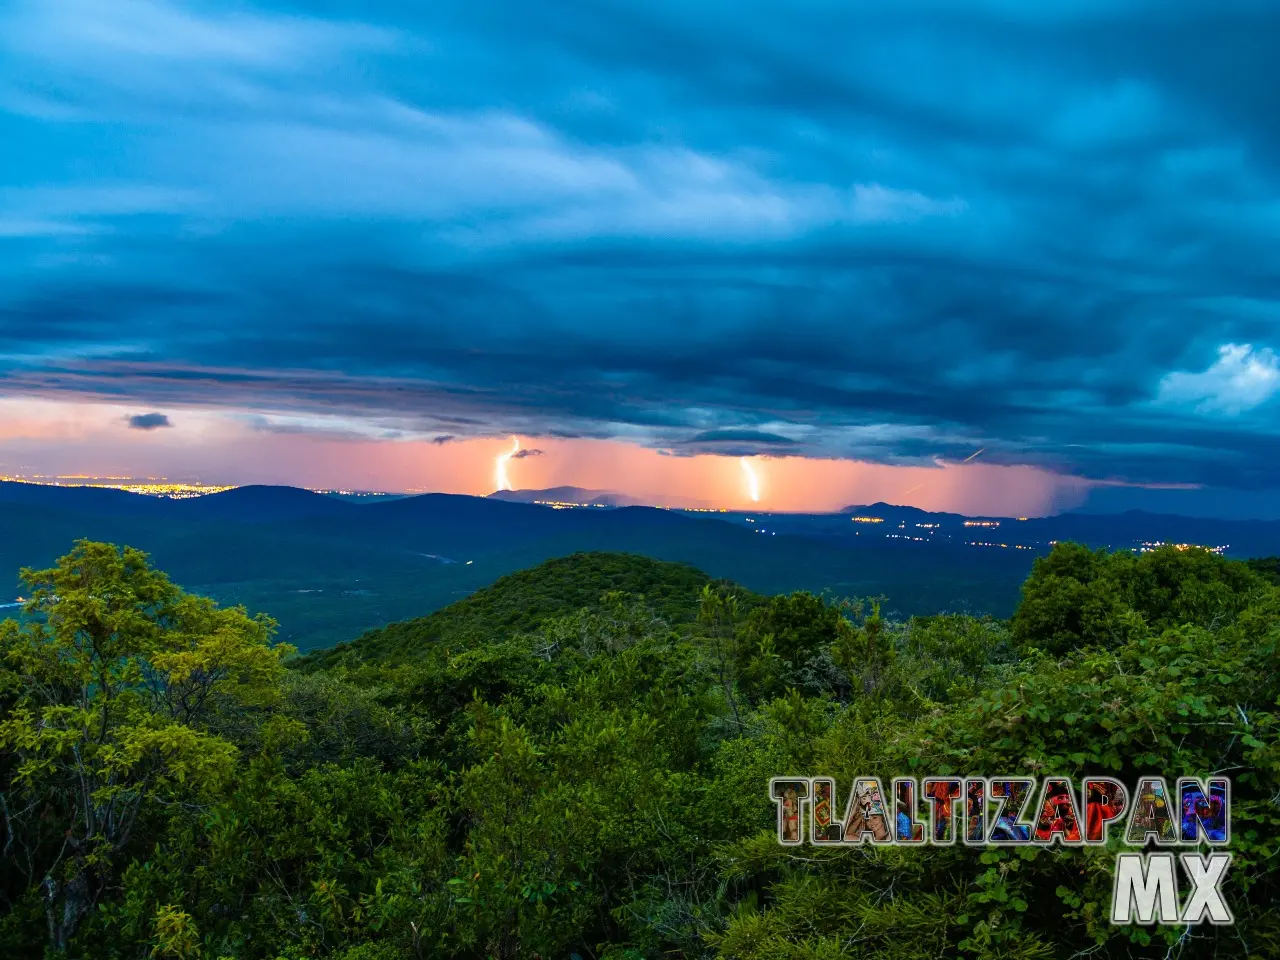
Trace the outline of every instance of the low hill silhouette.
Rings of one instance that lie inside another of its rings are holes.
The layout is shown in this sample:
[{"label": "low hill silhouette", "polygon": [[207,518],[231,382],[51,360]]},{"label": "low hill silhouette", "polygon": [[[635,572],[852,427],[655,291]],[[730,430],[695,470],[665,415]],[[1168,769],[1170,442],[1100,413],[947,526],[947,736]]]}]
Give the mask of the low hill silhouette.
[{"label": "low hill silhouette", "polygon": [[[190,589],[277,617],[282,638],[308,649],[351,640],[371,627],[430,614],[517,570],[576,553],[621,552],[686,565],[765,594],[802,589],[848,596],[885,596],[886,610],[907,614],[962,609],[1004,617],[1011,612],[1034,557],[1047,550],[1049,541],[1073,539],[1096,546],[1129,546],[1142,538],[1231,545],[1234,552],[1258,556],[1280,553],[1280,524],[1209,521],[1135,513],[1109,517],[1079,514],[1025,521],[1001,519],[997,534],[963,527],[964,517],[877,504],[821,516],[712,514],[634,506],[561,510],[499,498],[438,494],[352,501],[289,487],[252,486],[180,501],[102,489],[0,483],[0,579],[0,603],[16,596],[18,568],[47,566],[79,537],[143,548],[178,582]],[[965,545],[973,537],[1026,542],[1026,549],[990,549]],[[883,524],[853,524],[850,514],[881,516]],[[928,541],[917,523],[941,525]]]}]

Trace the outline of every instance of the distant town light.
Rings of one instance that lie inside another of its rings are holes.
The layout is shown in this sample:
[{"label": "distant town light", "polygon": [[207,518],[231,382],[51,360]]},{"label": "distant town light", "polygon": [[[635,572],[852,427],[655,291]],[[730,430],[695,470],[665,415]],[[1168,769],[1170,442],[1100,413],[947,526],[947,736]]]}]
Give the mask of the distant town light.
[{"label": "distant town light", "polygon": [[136,494],[177,499],[185,499],[234,489],[234,485],[207,484],[197,482],[183,482],[169,481],[164,478],[149,478],[145,480],[123,477],[64,476],[55,477],[37,476],[32,477],[0,475],[0,482],[9,482],[62,487],[87,487],[119,490]]},{"label": "distant town light", "polygon": [[1197,549],[1220,555],[1228,549],[1230,545],[1220,545],[1214,546],[1183,543],[1167,543],[1163,541],[1145,541],[1134,551],[1141,553],[1150,552],[1166,547],[1172,547],[1177,550],[1182,551]]}]

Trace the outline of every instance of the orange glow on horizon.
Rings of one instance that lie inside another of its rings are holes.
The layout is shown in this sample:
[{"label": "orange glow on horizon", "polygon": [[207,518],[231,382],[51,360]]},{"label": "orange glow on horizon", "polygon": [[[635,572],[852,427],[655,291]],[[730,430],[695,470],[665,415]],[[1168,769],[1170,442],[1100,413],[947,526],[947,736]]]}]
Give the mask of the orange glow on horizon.
[{"label": "orange glow on horizon", "polygon": [[127,417],[147,409],[48,401],[0,400],[0,474],[163,476],[224,484],[268,483],[323,488],[486,495],[495,489],[543,489],[560,486],[617,492],[658,506],[757,509],[766,501],[769,512],[823,512],[882,501],[932,510],[991,516],[1042,516],[1078,505],[1094,482],[1030,466],[940,462],[932,466],[896,466],[858,461],[794,457],[676,456],[623,440],[523,438],[542,455],[521,458],[518,479],[509,474],[510,461],[521,449],[521,438],[448,440],[390,439],[333,430],[264,428],[248,416],[201,410],[168,410],[174,427],[146,432],[127,427]]}]

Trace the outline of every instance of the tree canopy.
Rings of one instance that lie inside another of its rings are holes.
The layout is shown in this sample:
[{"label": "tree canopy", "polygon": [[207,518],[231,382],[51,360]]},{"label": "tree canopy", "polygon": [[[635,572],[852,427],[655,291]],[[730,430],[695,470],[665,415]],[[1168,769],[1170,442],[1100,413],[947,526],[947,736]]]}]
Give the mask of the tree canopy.
[{"label": "tree canopy", "polygon": [[[1280,592],[1263,563],[1250,567],[1199,550],[1110,555],[1063,543],[1034,566],[1012,621],[954,615],[888,620],[875,598],[759,597],[685,567],[621,555],[577,555],[527,570],[430,617],[386,627],[335,650],[299,659],[273,640],[271,620],[185,593],[131,549],[81,542],[51,570],[22,572],[32,597],[21,619],[0,626],[1,956],[29,957],[390,960],[394,958],[886,958],[1267,957],[1280,955],[1280,714]],[[769,777],[802,771],[849,784],[855,775],[1099,773],[1119,776],[1229,773],[1234,782],[1230,928],[1112,927],[1107,921],[1115,849],[785,848],[776,842]]]}]

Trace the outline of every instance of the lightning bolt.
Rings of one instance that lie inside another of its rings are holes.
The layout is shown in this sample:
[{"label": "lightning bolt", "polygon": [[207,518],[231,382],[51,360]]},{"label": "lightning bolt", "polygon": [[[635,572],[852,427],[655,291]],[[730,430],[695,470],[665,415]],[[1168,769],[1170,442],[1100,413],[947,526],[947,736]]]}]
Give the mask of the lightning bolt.
[{"label": "lightning bolt", "polygon": [[[900,497],[905,497],[921,489],[926,484],[922,482],[898,495]],[[962,464],[967,463],[975,459],[985,451],[985,448],[981,448],[960,462]]]},{"label": "lightning bolt", "polygon": [[758,502],[760,498],[759,491],[759,481],[752,464],[747,457],[741,457],[740,463],[745,476],[750,497],[753,502]]},{"label": "lightning bolt", "polygon": [[518,437],[512,436],[511,438],[513,445],[511,450],[498,456],[495,463],[495,481],[497,490],[501,491],[513,489],[507,474],[507,463],[520,449]]}]

